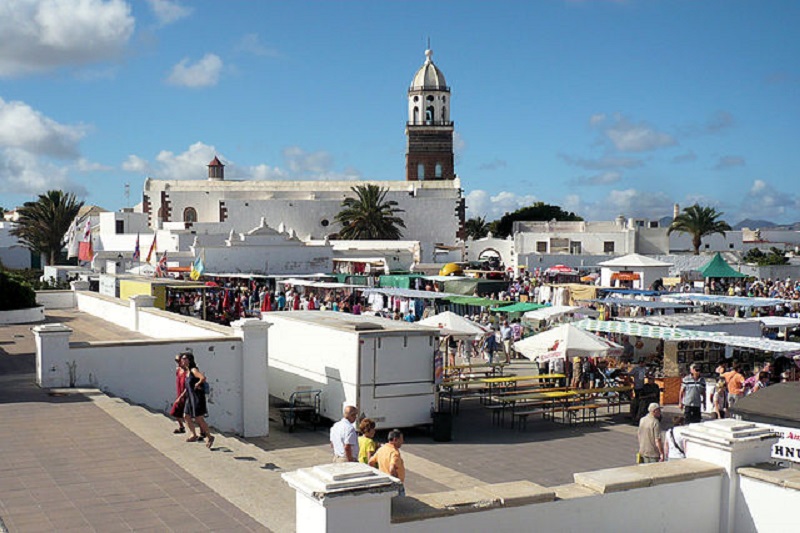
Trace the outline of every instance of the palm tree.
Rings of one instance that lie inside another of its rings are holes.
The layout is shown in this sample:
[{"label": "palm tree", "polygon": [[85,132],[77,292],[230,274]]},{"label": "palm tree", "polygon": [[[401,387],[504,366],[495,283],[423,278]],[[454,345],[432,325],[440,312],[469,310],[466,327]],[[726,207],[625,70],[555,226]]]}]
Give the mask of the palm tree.
[{"label": "palm tree", "polygon": [[347,240],[399,240],[402,236],[399,227],[405,228],[405,222],[395,214],[403,212],[396,201],[385,199],[387,190],[372,184],[350,187],[357,197],[347,197],[342,202],[342,209],[336,216],[336,221],[340,223],[342,227],[338,237]]},{"label": "palm tree", "polygon": [[485,217],[479,217],[475,218],[472,218],[466,221],[465,226],[465,230],[468,237],[472,237],[474,239],[479,239],[487,236],[489,231],[489,224],[486,222]]},{"label": "palm tree", "polygon": [[667,231],[668,235],[675,231],[692,235],[692,242],[694,249],[694,255],[699,255],[700,247],[704,236],[720,233],[724,236],[726,231],[731,231],[732,228],[725,221],[716,220],[724,214],[711,207],[702,207],[696,204],[683,209],[683,213],[674,218]]},{"label": "palm tree", "polygon": [[18,209],[19,219],[16,226],[11,233],[19,238],[24,245],[33,251],[44,255],[48,265],[54,265],[62,246],[62,240],[83,204],[77,200],[73,193],[65,193],[60,190],[51,190],[41,194],[36,202],[26,202],[22,207]]}]

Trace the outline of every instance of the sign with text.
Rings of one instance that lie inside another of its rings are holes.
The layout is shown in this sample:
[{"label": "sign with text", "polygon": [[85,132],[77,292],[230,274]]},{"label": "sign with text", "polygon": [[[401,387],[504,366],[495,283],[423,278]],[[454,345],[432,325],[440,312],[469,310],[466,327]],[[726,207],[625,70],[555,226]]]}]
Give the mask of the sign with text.
[{"label": "sign with text", "polygon": [[780,440],[773,446],[772,450],[771,457],[775,459],[800,463],[800,429],[794,428],[789,428],[771,425],[759,424],[772,430],[780,434]]}]

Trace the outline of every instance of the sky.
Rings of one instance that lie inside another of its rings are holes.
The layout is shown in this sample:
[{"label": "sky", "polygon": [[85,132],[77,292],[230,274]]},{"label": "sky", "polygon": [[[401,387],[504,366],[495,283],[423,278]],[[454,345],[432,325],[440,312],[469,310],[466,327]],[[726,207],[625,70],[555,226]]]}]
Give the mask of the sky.
[{"label": "sky", "polygon": [[589,220],[610,220],[617,216],[659,218],[696,202],[715,207],[731,225],[746,218],[785,223],[800,221],[800,4],[794,0],[660,0],[416,1],[80,0],[3,0],[0,4],[0,206],[10,209],[52,188],[73,191],[84,201],[112,210],[140,203],[144,179],[206,179],[208,162],[216,155],[226,164],[226,178],[297,180],[404,180],[408,85],[424,60],[427,40],[451,90],[451,117],[455,124],[455,162],[467,202],[467,216],[492,219],[536,201],[559,205]]}]

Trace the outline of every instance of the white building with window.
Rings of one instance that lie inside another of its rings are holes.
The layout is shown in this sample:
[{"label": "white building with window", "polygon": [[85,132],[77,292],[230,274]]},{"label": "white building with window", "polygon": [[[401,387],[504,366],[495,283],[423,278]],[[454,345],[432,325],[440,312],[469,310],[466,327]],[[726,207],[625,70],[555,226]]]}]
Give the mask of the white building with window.
[{"label": "white building with window", "polygon": [[464,203],[460,181],[453,169],[453,141],[454,125],[451,119],[450,90],[441,71],[432,61],[432,52],[427,49],[425,63],[416,73],[408,90],[408,119],[407,124],[406,181],[314,181],[230,180],[225,178],[223,163],[216,156],[208,165],[208,174],[205,179],[199,174],[197,180],[164,180],[147,178],[144,183],[141,210],[147,217],[152,231],[177,223],[189,230],[201,225],[215,224],[219,232],[244,231],[259,226],[262,217],[270,228],[284,227],[292,230],[302,240],[322,239],[341,230],[335,219],[345,198],[355,196],[351,188],[357,185],[374,184],[386,190],[385,200],[397,202],[406,227],[401,229],[404,240],[420,241],[423,262],[433,262],[436,245],[453,246],[462,235],[464,219]]}]

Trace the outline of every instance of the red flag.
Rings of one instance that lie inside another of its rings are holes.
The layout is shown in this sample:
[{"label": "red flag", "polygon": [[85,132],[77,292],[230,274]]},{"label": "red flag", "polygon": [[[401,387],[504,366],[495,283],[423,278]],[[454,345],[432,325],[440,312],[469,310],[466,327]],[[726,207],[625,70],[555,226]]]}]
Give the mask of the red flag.
[{"label": "red flag", "polygon": [[87,220],[82,241],[79,244],[79,250],[78,257],[79,261],[88,262],[92,261],[94,254],[91,233],[91,228],[90,221]]},{"label": "red flag", "polygon": [[228,310],[230,306],[229,295],[229,291],[225,289],[222,304],[222,308],[223,312]]},{"label": "red flag", "polygon": [[154,235],[148,254],[146,258],[146,262],[150,262],[154,252],[156,252],[156,235],[154,232]]}]

